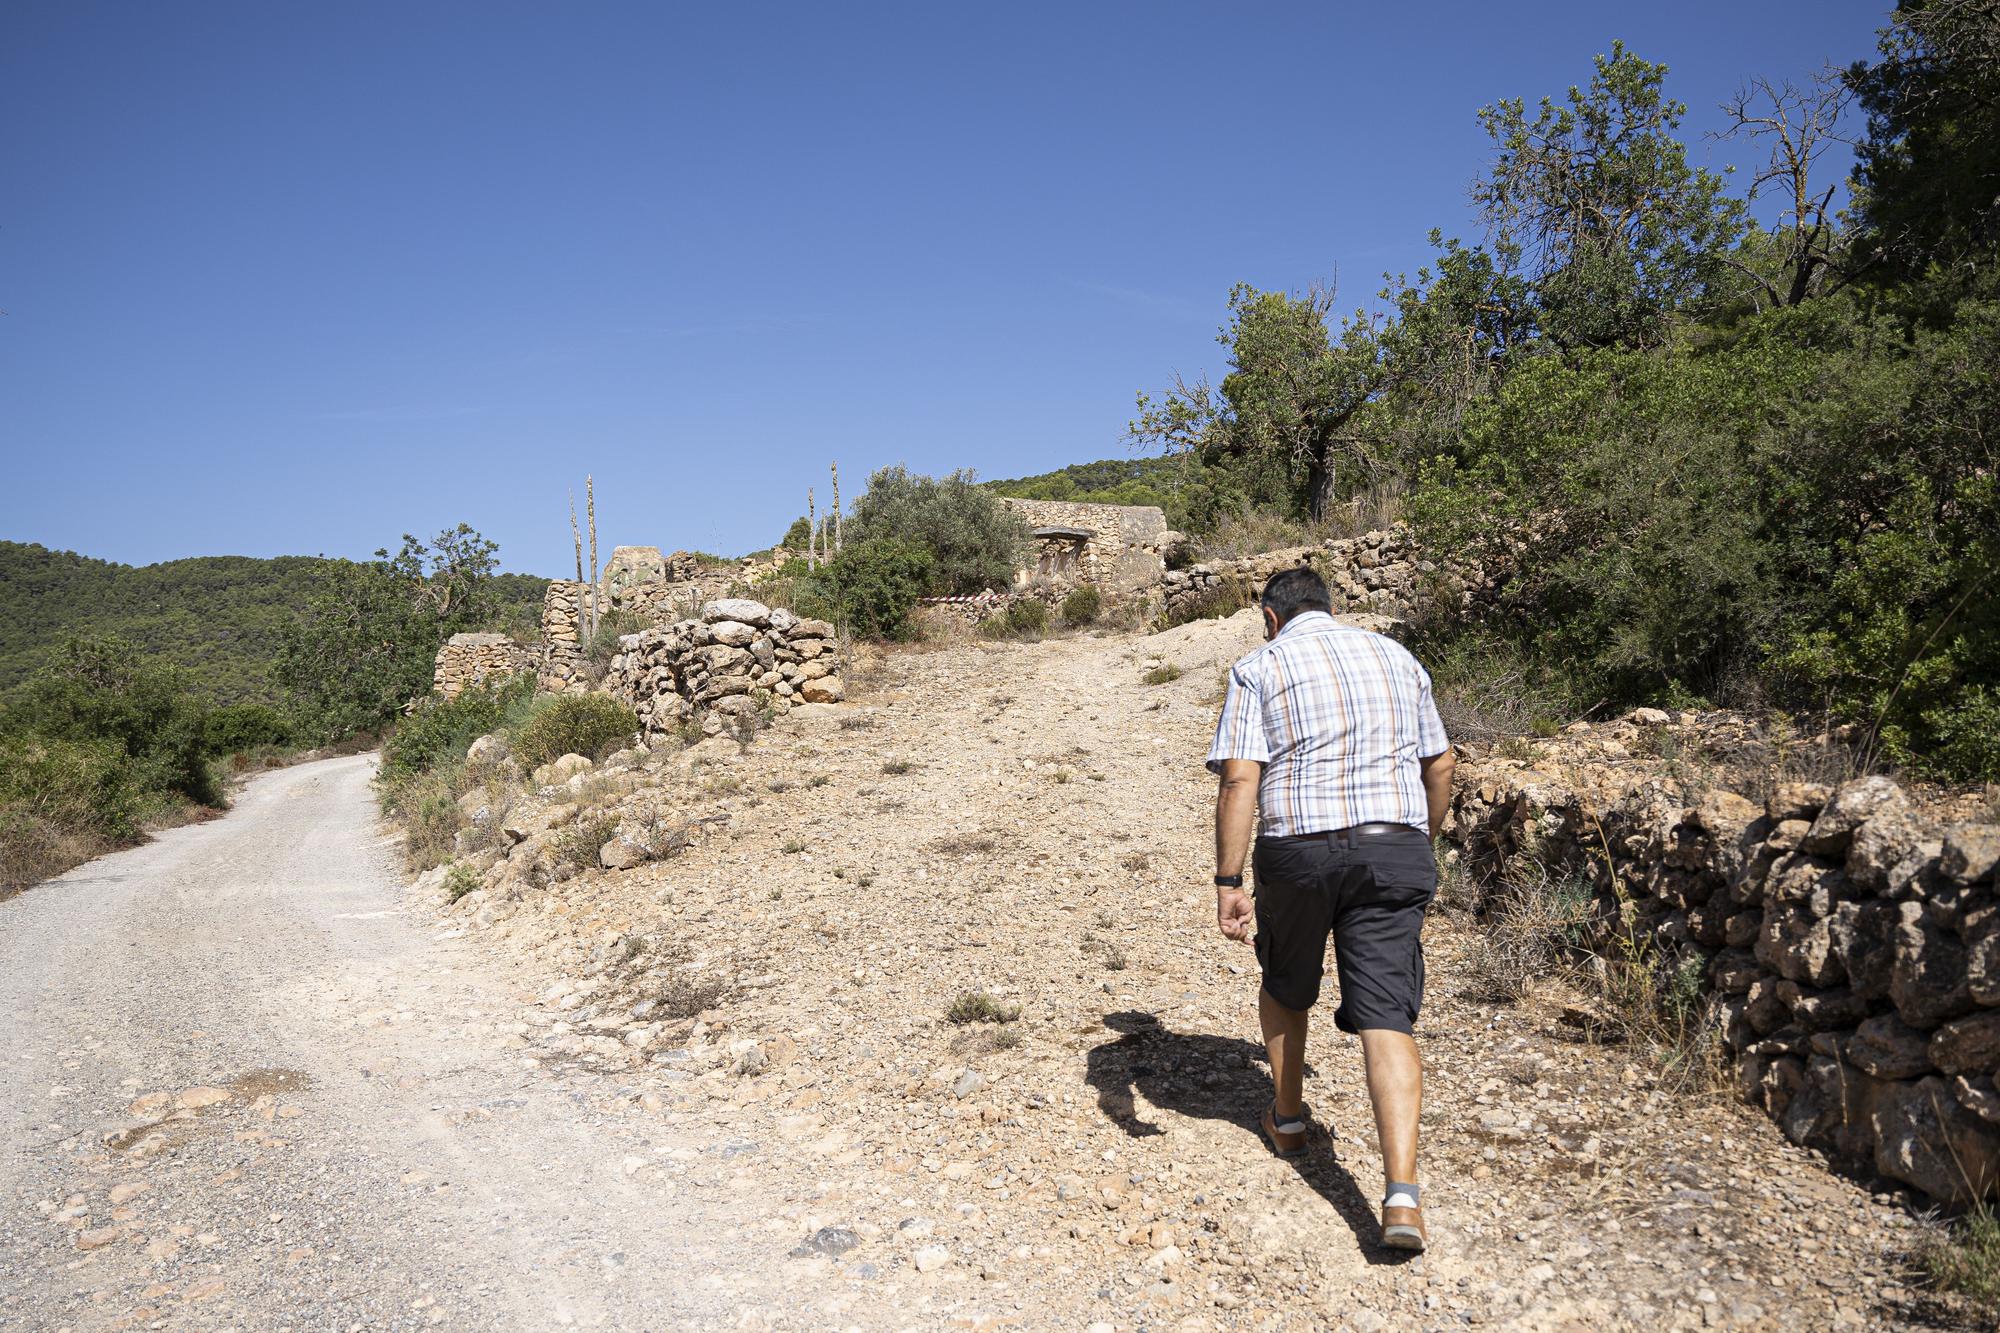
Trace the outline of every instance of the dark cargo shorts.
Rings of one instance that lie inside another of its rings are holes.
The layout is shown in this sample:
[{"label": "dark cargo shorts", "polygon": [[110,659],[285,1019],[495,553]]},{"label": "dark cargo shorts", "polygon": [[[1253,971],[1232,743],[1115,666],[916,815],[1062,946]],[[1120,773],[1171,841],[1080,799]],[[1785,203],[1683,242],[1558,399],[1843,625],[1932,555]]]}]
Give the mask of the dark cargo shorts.
[{"label": "dark cargo shorts", "polygon": [[1425,912],[1436,891],[1437,869],[1429,837],[1412,826],[1370,825],[1353,832],[1258,838],[1253,856],[1257,956],[1265,990],[1285,1008],[1311,1009],[1319,995],[1329,932],[1333,937],[1340,999],[1334,1023],[1345,1032],[1384,1028],[1410,1034],[1420,1009],[1424,979],[1421,931]]}]

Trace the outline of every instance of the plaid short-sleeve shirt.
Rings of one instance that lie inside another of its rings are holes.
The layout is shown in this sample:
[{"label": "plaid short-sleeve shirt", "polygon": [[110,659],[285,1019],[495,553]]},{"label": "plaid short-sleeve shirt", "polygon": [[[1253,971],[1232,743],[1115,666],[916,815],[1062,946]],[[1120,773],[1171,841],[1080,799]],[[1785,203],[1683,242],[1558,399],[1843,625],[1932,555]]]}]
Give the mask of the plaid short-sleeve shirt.
[{"label": "plaid short-sleeve shirt", "polygon": [[1342,624],[1322,611],[1296,615],[1273,640],[1240,660],[1230,673],[1224,705],[1207,762],[1216,773],[1229,758],[1263,763],[1259,795],[1261,833],[1268,836],[1296,836],[1382,821],[1428,829],[1428,809],[1418,762],[1448,749],[1447,735],[1436,709],[1429,674],[1403,646],[1384,636]]}]

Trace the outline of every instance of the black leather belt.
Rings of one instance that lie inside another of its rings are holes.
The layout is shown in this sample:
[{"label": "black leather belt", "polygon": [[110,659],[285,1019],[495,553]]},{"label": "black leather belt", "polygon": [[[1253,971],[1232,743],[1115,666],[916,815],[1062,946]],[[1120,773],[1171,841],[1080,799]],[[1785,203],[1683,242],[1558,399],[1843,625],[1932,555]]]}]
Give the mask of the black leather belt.
[{"label": "black leather belt", "polygon": [[1356,841],[1369,838],[1422,832],[1410,825],[1393,822],[1374,822],[1361,824],[1338,830],[1328,831],[1325,836],[1331,846],[1349,847]]}]

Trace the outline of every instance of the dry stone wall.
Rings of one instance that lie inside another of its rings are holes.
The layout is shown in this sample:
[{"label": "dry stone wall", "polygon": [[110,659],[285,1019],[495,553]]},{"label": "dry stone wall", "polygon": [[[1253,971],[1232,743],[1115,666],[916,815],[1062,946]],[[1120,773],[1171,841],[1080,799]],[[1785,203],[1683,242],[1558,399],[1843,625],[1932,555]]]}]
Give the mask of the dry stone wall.
[{"label": "dry stone wall", "polygon": [[467,688],[490,679],[500,679],[536,670],[539,656],[536,650],[497,633],[461,633],[452,636],[439,650],[434,661],[433,690],[449,700]]},{"label": "dry stone wall", "polygon": [[2000,1193],[2000,913],[1994,878],[2000,855],[2000,825],[1972,822],[1935,826],[1888,778],[1870,777],[1836,786],[1781,785],[1761,803],[1721,787],[1690,795],[1671,777],[1630,781],[1633,766],[1619,758],[1656,727],[1649,721],[1596,751],[1602,763],[1554,771],[1495,760],[1465,766],[1454,804],[1454,842],[1474,878],[1505,894],[1525,867],[1595,867],[1601,943],[1636,939],[1662,961],[1695,959],[1743,1096],[1772,1115],[1790,1138],[1848,1166],[1906,1182],[1938,1200],[1957,1203]]},{"label": "dry stone wall", "polygon": [[1493,585],[1490,573],[1471,560],[1437,560],[1422,553],[1408,527],[1399,526],[1311,546],[1288,548],[1234,560],[1211,561],[1164,573],[1162,588],[1167,618],[1177,620],[1222,597],[1250,606],[1274,573],[1301,565],[1311,565],[1325,577],[1338,614],[1369,613],[1394,618],[1403,618],[1427,591],[1466,605]]},{"label": "dry stone wall", "polygon": [[833,625],[744,598],[726,598],[706,603],[697,614],[668,626],[623,636],[602,688],[635,708],[647,739],[675,732],[697,717],[706,731],[720,731],[730,718],[769,709],[781,712],[801,703],[839,703],[844,697]]}]

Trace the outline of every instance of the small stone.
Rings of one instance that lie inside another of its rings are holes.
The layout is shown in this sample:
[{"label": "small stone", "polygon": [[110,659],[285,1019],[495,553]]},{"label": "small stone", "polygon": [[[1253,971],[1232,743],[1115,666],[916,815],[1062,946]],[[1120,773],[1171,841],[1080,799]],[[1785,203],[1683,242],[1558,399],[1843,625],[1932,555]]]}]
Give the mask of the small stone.
[{"label": "small stone", "polygon": [[183,1109],[197,1110],[220,1104],[231,1100],[231,1093],[222,1088],[210,1086],[198,1086],[181,1091],[175,1097],[175,1103]]},{"label": "small stone", "polygon": [[814,1255],[837,1257],[857,1248],[860,1238],[854,1230],[841,1227],[822,1227],[789,1253],[794,1257],[808,1257]]},{"label": "small stone", "polygon": [[620,836],[607,842],[599,849],[599,861],[606,869],[615,870],[629,869],[644,863],[648,858],[643,848]]},{"label": "small stone", "polygon": [[945,1265],[950,1259],[950,1254],[947,1248],[941,1245],[930,1245],[918,1249],[912,1257],[913,1264],[919,1273],[929,1273]]},{"label": "small stone", "polygon": [[111,1244],[118,1240],[122,1234],[122,1227],[111,1225],[100,1229],[83,1231],[78,1234],[76,1240],[76,1247],[81,1250],[95,1250]]},{"label": "small stone", "polygon": [[952,1085],[951,1090],[954,1097],[961,1100],[986,1087],[985,1077],[974,1070],[967,1069],[961,1073]]}]

